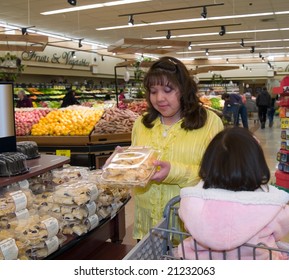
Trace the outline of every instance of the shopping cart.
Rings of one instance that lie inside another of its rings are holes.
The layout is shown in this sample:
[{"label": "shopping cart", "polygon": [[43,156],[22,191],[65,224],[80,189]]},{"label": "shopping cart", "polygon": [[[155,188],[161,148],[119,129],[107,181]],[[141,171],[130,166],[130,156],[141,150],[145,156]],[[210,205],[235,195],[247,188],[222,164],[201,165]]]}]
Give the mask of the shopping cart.
[{"label": "shopping cart", "polygon": [[[178,204],[180,200],[180,196],[176,196],[168,202],[164,210],[164,217],[155,227],[151,229],[149,233],[125,256],[124,260],[177,260],[186,259],[183,241],[191,235],[186,232],[179,229],[182,228],[182,224],[178,215]],[[266,244],[259,244],[255,245],[246,243],[236,249],[236,255],[235,259],[239,260],[246,259],[242,254],[246,250],[246,257],[248,254],[248,250],[252,250],[250,255],[252,256],[251,260],[256,260],[262,253],[263,258],[271,260],[274,259],[274,255],[278,252],[278,256],[281,252],[284,256],[289,256],[289,244],[280,242],[280,246],[284,248],[274,248],[266,246]],[[209,248],[205,260],[215,260],[216,252],[210,249]],[[197,260],[201,259],[204,260],[204,256],[200,257],[197,243],[194,239],[195,257],[193,258]],[[229,259],[226,251],[218,252],[218,259],[222,259],[224,260]],[[176,257],[176,249],[179,243],[181,244],[182,252],[181,257]]]}]

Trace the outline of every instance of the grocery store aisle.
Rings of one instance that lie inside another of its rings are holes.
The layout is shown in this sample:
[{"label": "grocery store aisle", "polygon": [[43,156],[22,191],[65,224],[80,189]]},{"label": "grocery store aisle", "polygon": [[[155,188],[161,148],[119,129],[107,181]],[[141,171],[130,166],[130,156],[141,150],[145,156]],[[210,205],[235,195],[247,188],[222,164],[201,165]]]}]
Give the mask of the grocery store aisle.
[{"label": "grocery store aisle", "polygon": [[[280,149],[281,137],[280,119],[275,116],[273,128],[268,128],[268,122],[265,129],[261,129],[258,123],[253,120],[254,119],[249,119],[249,127],[251,131],[253,131],[256,136],[259,140],[264,151],[267,163],[271,171],[271,178],[270,182],[275,184],[275,174],[277,162],[276,158],[278,150]],[[134,213],[134,202],[133,197],[126,206],[125,214],[126,216],[126,235],[123,242],[125,244],[131,245],[135,245],[136,241],[132,237],[132,232]]]}]

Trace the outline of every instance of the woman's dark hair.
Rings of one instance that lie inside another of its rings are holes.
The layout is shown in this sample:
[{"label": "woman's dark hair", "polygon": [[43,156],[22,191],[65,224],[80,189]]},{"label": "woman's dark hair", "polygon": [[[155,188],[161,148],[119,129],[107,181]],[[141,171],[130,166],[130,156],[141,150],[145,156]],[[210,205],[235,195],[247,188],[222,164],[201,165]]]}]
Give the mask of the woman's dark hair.
[{"label": "woman's dark hair", "polygon": [[204,188],[216,188],[225,189],[233,191],[253,191],[260,187],[263,184],[267,184],[270,178],[270,171],[266,162],[262,148],[254,136],[248,129],[236,127],[231,128],[227,128],[217,134],[212,140],[208,146],[203,156],[200,167],[199,174],[200,178],[204,181]]},{"label": "woman's dark hair", "polygon": [[181,127],[187,130],[197,129],[203,127],[207,119],[207,113],[196,94],[198,90],[197,85],[191,76],[185,65],[177,59],[172,57],[162,57],[151,66],[149,70],[145,75],[143,84],[146,91],[146,100],[148,105],[147,114],[145,114],[142,121],[145,126],[151,128],[154,126],[153,121],[159,116],[159,112],[153,107],[150,101],[150,90],[151,86],[158,85],[164,86],[170,84],[179,89],[181,94],[180,102],[181,108],[181,116],[183,120]]}]

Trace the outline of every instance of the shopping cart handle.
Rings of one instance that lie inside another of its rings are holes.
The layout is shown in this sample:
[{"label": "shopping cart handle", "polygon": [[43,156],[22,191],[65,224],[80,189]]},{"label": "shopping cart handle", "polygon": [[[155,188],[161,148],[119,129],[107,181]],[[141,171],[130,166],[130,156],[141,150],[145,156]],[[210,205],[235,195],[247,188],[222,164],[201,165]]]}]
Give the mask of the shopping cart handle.
[{"label": "shopping cart handle", "polygon": [[169,200],[164,209],[163,213],[163,217],[165,218],[169,217],[170,211],[172,207],[173,206],[179,202],[180,200],[180,196],[178,196],[180,195],[176,196]]}]

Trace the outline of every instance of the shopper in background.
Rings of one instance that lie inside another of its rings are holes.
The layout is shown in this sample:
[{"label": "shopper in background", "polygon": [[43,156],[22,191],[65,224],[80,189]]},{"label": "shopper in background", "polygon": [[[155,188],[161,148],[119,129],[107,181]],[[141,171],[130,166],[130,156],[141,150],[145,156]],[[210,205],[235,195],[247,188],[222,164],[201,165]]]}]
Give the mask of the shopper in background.
[{"label": "shopper in background", "polygon": [[199,181],[198,173],[200,161],[207,146],[211,140],[219,131],[223,130],[223,124],[220,118],[213,112],[204,108],[201,104],[197,96],[197,86],[185,65],[177,59],[172,57],[163,57],[154,63],[149,70],[144,78],[144,87],[146,91],[146,100],[148,105],[147,112],[135,121],[132,132],[132,146],[149,146],[159,151],[161,156],[159,160],[154,163],[157,169],[147,186],[143,188],[139,187],[134,189],[135,208],[135,215],[133,237],[139,240],[143,238],[149,231],[154,226],[162,219],[164,207],[171,198],[179,194],[181,188],[190,185],[194,184]]},{"label": "shopper in background", "polygon": [[76,98],[75,95],[76,94],[74,90],[69,90],[64,97],[61,105],[61,108],[66,107],[73,105],[80,105],[80,104]]},{"label": "shopper in background", "polygon": [[[264,244],[273,248],[278,248],[278,242],[289,233],[289,205],[289,193],[268,184],[270,177],[270,172],[262,149],[258,141],[248,129],[233,127],[222,131],[212,140],[204,154],[201,164],[199,174],[201,180],[196,186],[183,188],[180,193],[181,198],[179,210],[179,215],[191,237],[184,240],[185,255],[186,259],[195,259],[195,249],[193,239],[197,240],[197,246],[200,250],[198,255],[200,259],[209,259],[209,254],[208,248],[212,249],[213,260],[223,258],[223,251],[226,250],[226,258],[231,259],[238,259],[237,248],[245,243],[256,244]],[[253,248],[241,247],[241,259],[253,259]],[[255,250],[257,259],[269,259],[269,250]],[[273,254],[274,259],[289,258],[278,252]],[[183,257],[181,245],[178,249],[179,257]]]},{"label": "shopper in background", "polygon": [[268,109],[267,114],[269,122],[269,126],[270,128],[272,127],[274,123],[274,119],[276,108],[276,100],[278,99],[278,95],[274,96],[271,96],[271,103],[269,108]]},{"label": "shopper in background", "polygon": [[26,108],[33,107],[33,105],[31,99],[26,95],[24,90],[20,90],[18,93],[18,98],[19,98],[16,104],[16,107],[19,108]]},{"label": "shopper in background", "polygon": [[223,115],[228,118],[228,116],[233,116],[233,122],[234,126],[239,126],[239,114],[241,117],[242,123],[244,128],[248,128],[248,119],[247,110],[244,103],[243,103],[241,95],[240,95],[236,93],[225,93],[222,95],[222,99],[225,100],[223,111]]},{"label": "shopper in background", "polygon": [[122,89],[119,94],[118,99],[119,97],[119,101],[123,101],[125,98],[124,90]]},{"label": "shopper in background", "polygon": [[210,87],[209,90],[206,95],[213,96],[217,95],[216,94],[213,87]]},{"label": "shopper in background", "polygon": [[258,114],[259,120],[261,124],[261,129],[264,129],[265,127],[267,112],[268,108],[270,108],[271,104],[271,97],[266,87],[263,87],[260,93],[257,95],[256,100],[256,104],[258,108]]}]

